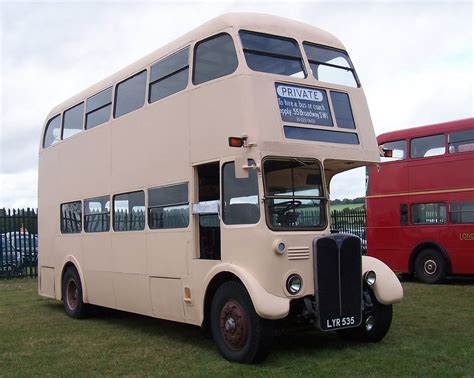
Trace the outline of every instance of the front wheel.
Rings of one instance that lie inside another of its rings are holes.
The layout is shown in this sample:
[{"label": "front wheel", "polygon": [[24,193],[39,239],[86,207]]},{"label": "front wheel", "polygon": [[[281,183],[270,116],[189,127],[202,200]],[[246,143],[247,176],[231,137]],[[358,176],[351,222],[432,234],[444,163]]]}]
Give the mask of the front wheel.
[{"label": "front wheel", "polygon": [[82,287],[79,275],[75,268],[70,267],[64,274],[62,288],[63,303],[64,309],[67,315],[71,317],[76,319],[85,317],[87,313],[87,305],[83,301],[83,296]]},{"label": "front wheel", "polygon": [[212,336],[214,341],[223,357],[230,361],[245,363],[254,363],[262,361],[267,356],[272,344],[273,338],[273,321],[261,318],[255,311],[250,297],[244,286],[239,281],[229,281],[221,285],[216,292],[212,302],[210,316]]},{"label": "front wheel", "polygon": [[385,305],[378,302],[373,293],[370,293],[370,297],[372,302],[372,309],[366,313],[360,326],[354,328],[350,328],[337,331],[337,332],[341,337],[364,342],[378,342],[382,340],[388,332],[391,326],[393,309],[392,310],[392,305]]}]

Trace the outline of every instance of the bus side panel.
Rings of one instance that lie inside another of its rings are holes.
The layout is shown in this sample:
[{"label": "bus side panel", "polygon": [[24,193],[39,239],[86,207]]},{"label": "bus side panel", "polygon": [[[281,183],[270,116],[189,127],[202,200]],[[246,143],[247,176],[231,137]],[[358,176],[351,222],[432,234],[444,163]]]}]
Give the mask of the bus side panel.
[{"label": "bus side panel", "polygon": [[39,270],[39,294],[43,296],[51,298],[55,298],[55,272],[54,268],[41,266]]},{"label": "bus side panel", "polygon": [[186,261],[187,247],[188,242],[192,237],[191,232],[184,229],[169,229],[151,232],[147,236],[147,260],[148,274],[152,276],[176,278],[181,278],[185,276],[187,271]]},{"label": "bus side panel", "polygon": [[474,224],[452,224],[447,227],[449,231],[449,239],[446,248],[451,261],[452,274],[474,274]]},{"label": "bus side panel", "polygon": [[149,315],[151,315],[151,305],[148,278],[147,269],[146,246],[146,239],[143,232],[126,231],[124,232],[116,232],[112,240],[112,253],[114,258],[111,264],[111,268],[114,273],[113,284],[117,308],[128,311]]},{"label": "bus side panel", "polygon": [[474,188],[474,174],[469,174],[468,170],[472,168],[474,154],[468,153],[469,154],[443,155],[436,157],[430,157],[411,160],[408,166],[409,176],[409,192],[417,192],[430,191],[443,189]]},{"label": "bus side panel", "polygon": [[150,278],[150,287],[153,313],[156,317],[169,320],[184,322],[185,318],[183,303],[183,291],[181,279],[169,278]]},{"label": "bus side panel", "polygon": [[115,299],[111,269],[112,262],[114,258],[111,247],[111,241],[112,235],[108,232],[102,233],[84,233],[83,238],[84,276],[87,283],[89,302],[95,304],[108,307],[115,307]]},{"label": "bus side panel", "polygon": [[406,247],[406,241],[404,238],[404,226],[400,226],[400,204],[404,201],[405,197],[389,197],[385,198],[367,198],[367,255],[374,257],[381,260],[393,270],[399,272],[408,272],[408,267],[409,253]]}]

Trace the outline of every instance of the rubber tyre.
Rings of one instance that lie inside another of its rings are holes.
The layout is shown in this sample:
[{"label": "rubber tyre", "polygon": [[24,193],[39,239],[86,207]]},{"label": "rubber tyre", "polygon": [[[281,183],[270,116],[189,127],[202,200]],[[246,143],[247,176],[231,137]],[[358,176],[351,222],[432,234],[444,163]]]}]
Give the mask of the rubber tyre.
[{"label": "rubber tyre", "polygon": [[[344,338],[350,339],[363,342],[373,342],[373,343],[381,341],[389,331],[392,321],[393,310],[392,305],[384,305],[378,302],[373,293],[370,293],[373,305],[373,310],[369,313],[364,315],[361,325],[355,328],[350,328],[337,331],[338,335]],[[365,326],[365,322],[368,316],[374,316],[375,322],[374,326],[369,332]]]},{"label": "rubber tyre", "polygon": [[63,297],[63,304],[65,313],[70,317],[77,319],[85,317],[87,314],[88,306],[83,301],[83,297],[82,286],[78,272],[75,268],[68,268],[63,277],[62,289]]},{"label": "rubber tyre", "polygon": [[421,251],[416,258],[415,265],[415,273],[418,280],[422,282],[432,284],[436,284],[440,283],[444,281],[446,277],[446,262],[444,258],[438,250],[430,248],[428,248]]},{"label": "rubber tyre", "polygon": [[[270,350],[273,341],[274,327],[274,322],[260,317],[256,313],[250,297],[244,286],[239,281],[229,281],[222,284],[217,290],[212,300],[210,318],[211,331],[213,339],[219,351],[223,357],[232,362],[249,363],[257,363],[263,361],[267,356]],[[225,329],[228,324],[235,327],[234,329]]]}]

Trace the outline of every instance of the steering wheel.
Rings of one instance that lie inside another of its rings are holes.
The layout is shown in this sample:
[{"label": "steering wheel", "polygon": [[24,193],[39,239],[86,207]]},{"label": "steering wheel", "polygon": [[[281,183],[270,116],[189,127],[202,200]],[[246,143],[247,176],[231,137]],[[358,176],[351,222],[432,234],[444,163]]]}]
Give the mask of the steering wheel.
[{"label": "steering wheel", "polygon": [[[277,214],[281,215],[289,211],[290,210],[297,208],[302,205],[302,202],[297,200],[290,200],[282,202],[276,203],[275,203],[269,206],[269,209]],[[277,209],[275,208],[280,207],[283,206],[285,207],[282,209]]]}]

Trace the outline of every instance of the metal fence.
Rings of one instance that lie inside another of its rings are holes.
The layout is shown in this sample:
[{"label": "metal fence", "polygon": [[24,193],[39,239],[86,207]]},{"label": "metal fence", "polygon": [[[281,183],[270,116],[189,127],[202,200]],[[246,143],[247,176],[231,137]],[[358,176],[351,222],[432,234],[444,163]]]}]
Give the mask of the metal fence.
[{"label": "metal fence", "polygon": [[[0,277],[15,276],[37,276],[37,253],[38,249],[37,226],[37,211],[29,209],[10,210],[0,209]],[[352,233],[361,238],[363,251],[365,253],[366,245],[366,214],[364,209],[346,209],[342,211],[333,210],[331,213],[331,232],[337,232]],[[143,229],[144,224],[144,214],[138,221],[132,217],[118,216],[116,227],[122,228],[126,226],[134,229],[136,222],[139,222],[138,229]],[[108,217],[106,222],[109,222]]]},{"label": "metal fence", "polygon": [[331,213],[331,231],[334,232],[339,231],[337,232],[349,233],[353,234],[361,238],[362,245],[362,249],[364,254],[366,253],[367,244],[366,239],[366,212],[364,208],[359,208],[355,209],[346,209],[341,211],[333,210]]},{"label": "metal fence", "polygon": [[37,253],[38,249],[37,226],[37,212],[33,209],[29,209],[10,210],[0,209],[0,277],[11,276],[28,276],[33,277],[37,275]]}]

